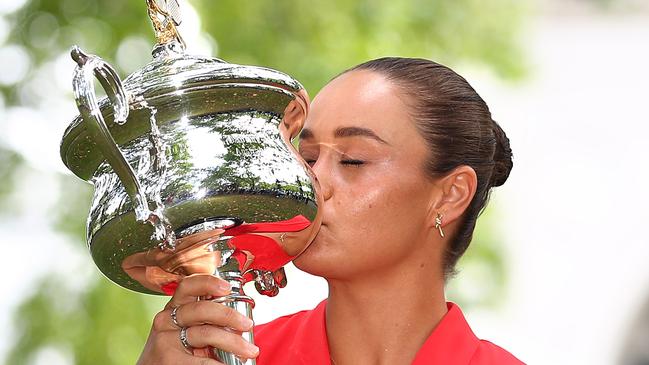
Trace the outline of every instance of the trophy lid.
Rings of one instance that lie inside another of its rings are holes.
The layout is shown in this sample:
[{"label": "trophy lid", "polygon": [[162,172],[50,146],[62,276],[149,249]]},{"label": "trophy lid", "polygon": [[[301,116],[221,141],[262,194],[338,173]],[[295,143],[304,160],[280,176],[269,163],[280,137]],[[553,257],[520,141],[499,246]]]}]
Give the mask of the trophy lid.
[{"label": "trophy lid", "polygon": [[[150,108],[155,108],[157,123],[162,124],[184,116],[252,109],[282,115],[290,102],[296,100],[304,115],[308,107],[308,96],[299,82],[286,74],[269,68],[228,63],[220,59],[185,54],[184,43],[173,26],[178,24],[178,14],[164,23],[150,12],[150,16],[155,27],[158,43],[153,50],[153,60],[142,68],[128,76],[122,83],[128,102],[129,110],[128,123],[119,123],[114,120],[112,107],[107,97],[99,101],[100,110],[106,121],[109,130],[120,146],[149,131]],[[81,117],[77,116],[64,132],[60,148],[60,154],[65,165],[76,175],[88,181],[104,159],[88,133]]]}]

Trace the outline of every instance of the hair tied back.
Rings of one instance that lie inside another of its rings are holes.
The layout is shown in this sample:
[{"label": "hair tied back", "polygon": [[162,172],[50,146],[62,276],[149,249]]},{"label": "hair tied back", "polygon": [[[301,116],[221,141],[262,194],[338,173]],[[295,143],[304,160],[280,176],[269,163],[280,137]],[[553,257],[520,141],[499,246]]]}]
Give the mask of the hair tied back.
[{"label": "hair tied back", "polygon": [[493,159],[494,161],[494,167],[490,182],[491,187],[495,187],[500,186],[504,184],[508,178],[513,167],[512,152],[509,139],[498,123],[492,120],[493,124],[492,128],[496,139],[496,147]]}]

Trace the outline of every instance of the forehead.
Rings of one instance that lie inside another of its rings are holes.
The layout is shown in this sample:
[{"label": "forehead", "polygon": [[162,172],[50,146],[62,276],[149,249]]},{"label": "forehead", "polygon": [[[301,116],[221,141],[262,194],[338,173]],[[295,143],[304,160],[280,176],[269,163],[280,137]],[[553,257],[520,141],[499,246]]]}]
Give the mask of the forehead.
[{"label": "forehead", "polygon": [[335,130],[341,127],[357,127],[368,128],[390,143],[402,143],[419,135],[410,119],[408,108],[398,94],[399,89],[383,76],[375,72],[363,70],[349,72],[338,77],[325,86],[314,99],[304,127],[310,129],[317,139],[327,139],[332,137]]}]

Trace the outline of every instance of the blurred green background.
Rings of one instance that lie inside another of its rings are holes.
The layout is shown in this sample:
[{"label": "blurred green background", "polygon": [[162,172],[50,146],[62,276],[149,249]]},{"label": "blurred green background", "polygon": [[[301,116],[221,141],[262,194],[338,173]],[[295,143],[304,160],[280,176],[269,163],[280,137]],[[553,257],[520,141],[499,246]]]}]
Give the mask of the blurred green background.
[{"label": "blurred green background", "polygon": [[[517,0],[390,1],[386,0],[315,0],[248,1],[232,0],[191,0],[189,14],[179,31],[199,25],[199,39],[203,49],[229,62],[267,66],[288,73],[302,82],[313,97],[328,80],[344,69],[372,58],[393,55],[430,58],[460,71],[464,67],[484,69],[506,80],[517,80],[524,76],[526,68],[518,37],[526,18],[525,2]],[[99,55],[115,66],[122,78],[148,62],[154,39],[143,0],[19,0],[2,15],[2,23],[8,30],[0,43],[17,64],[10,71],[0,67],[0,112],[15,107],[46,112],[59,102],[74,105],[70,84],[73,63],[66,54],[71,45],[77,44],[87,51]],[[145,341],[153,315],[164,305],[166,299],[131,293],[109,282],[95,270],[79,272],[84,277],[79,286],[65,285],[70,279],[54,271],[44,274],[38,285],[19,306],[13,317],[15,329],[6,364],[31,364],[36,357],[59,352],[76,364],[126,364],[135,362]],[[33,177],[58,183],[46,187],[55,203],[47,212],[52,218],[47,224],[66,236],[65,241],[81,253],[85,250],[85,222],[92,192],[91,187],[59,169],[42,169],[9,143],[0,139],[0,218],[20,214],[23,209],[17,202],[22,180]],[[451,282],[448,298],[466,307],[493,306],[502,295],[507,277],[498,239],[497,206],[490,206],[481,219],[471,247],[460,263],[462,279]],[[46,136],[57,141],[63,133],[59,133]]]}]

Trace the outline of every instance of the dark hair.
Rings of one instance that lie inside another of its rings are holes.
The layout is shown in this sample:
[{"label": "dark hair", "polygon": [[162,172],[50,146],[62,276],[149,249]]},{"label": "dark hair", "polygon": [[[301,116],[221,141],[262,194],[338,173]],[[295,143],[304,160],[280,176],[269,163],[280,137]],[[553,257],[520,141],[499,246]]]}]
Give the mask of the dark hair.
[{"label": "dark hair", "polygon": [[425,167],[429,174],[433,177],[441,176],[459,166],[468,164],[477,174],[477,188],[474,196],[463,216],[457,233],[447,245],[443,265],[446,280],[456,274],[455,266],[470,244],[477,219],[484,209],[489,199],[491,188],[502,185],[507,180],[513,165],[509,140],[502,129],[492,118],[488,107],[484,101],[464,78],[449,68],[426,59],[387,57],[365,62],[346,71],[369,70],[381,74],[400,88],[406,98],[402,98],[411,108],[411,115],[419,131],[427,142],[431,154]]}]

